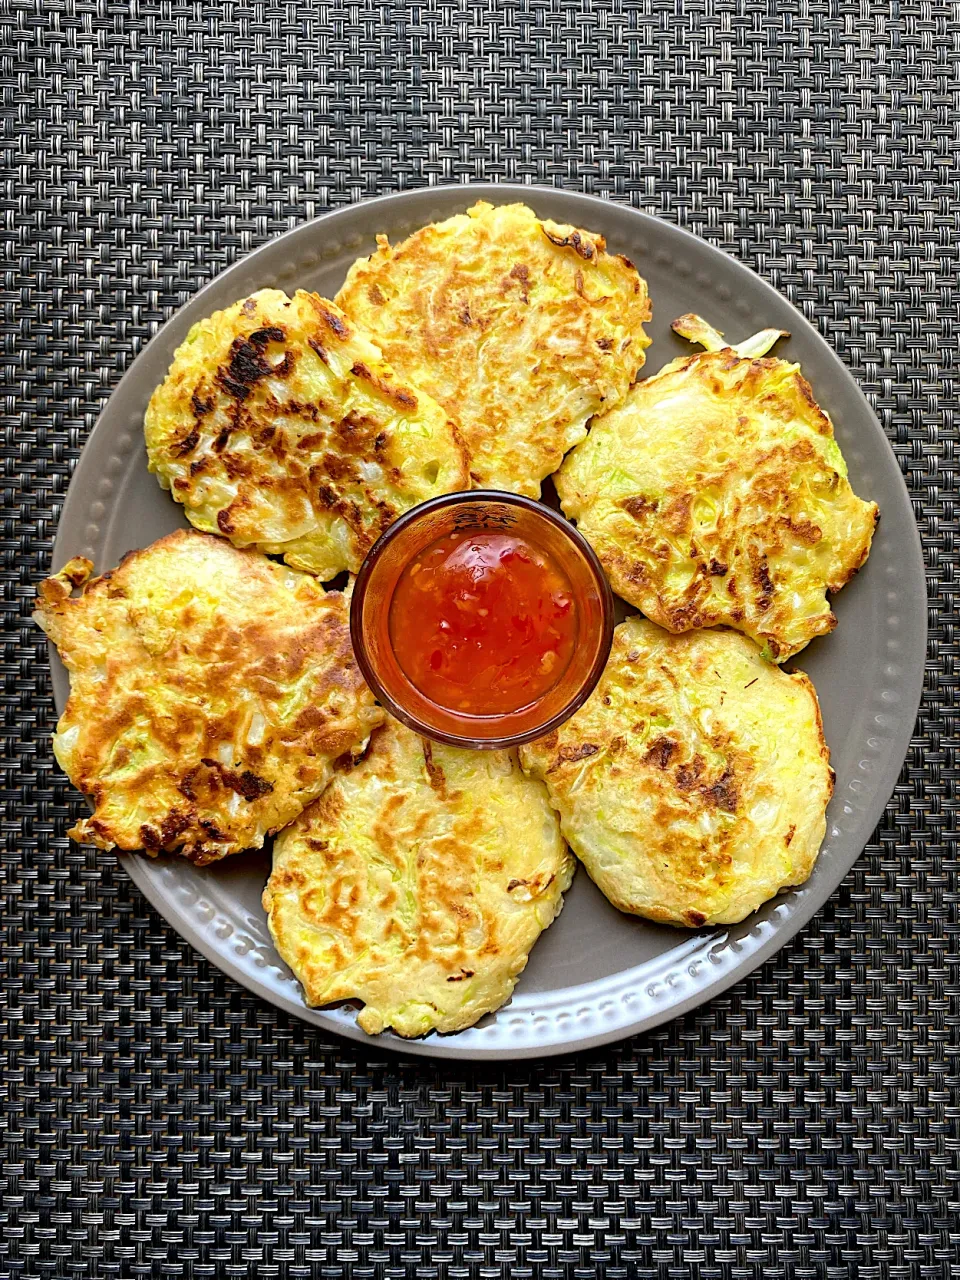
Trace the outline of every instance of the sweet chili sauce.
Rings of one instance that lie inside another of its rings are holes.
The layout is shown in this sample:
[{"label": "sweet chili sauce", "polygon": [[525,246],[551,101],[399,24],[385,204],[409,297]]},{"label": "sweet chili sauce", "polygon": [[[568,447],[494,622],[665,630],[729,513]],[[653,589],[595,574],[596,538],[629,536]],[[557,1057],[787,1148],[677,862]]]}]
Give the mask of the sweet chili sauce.
[{"label": "sweet chili sauce", "polygon": [[388,624],[391,644],[401,669],[419,691],[437,705],[469,715],[495,716],[512,712],[536,702],[560,679],[571,659],[577,639],[577,608],[569,579],[552,557],[520,536],[499,530],[459,529],[443,535],[423,548],[402,570],[391,600]]}]

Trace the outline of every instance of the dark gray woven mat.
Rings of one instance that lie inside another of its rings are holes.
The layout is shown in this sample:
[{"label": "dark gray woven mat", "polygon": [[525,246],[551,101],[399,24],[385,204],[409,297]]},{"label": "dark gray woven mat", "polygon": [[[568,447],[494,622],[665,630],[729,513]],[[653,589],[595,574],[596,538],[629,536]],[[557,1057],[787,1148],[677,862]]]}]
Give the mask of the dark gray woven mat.
[{"label": "dark gray woven mat", "polygon": [[[4,99],[3,536],[5,754],[3,876],[2,1277],[334,1277],[587,1276],[943,1277],[960,1275],[960,1009],[958,1005],[956,391],[960,222],[960,24],[946,3],[855,0],[427,0],[422,4],[0,0],[0,85]],[[720,243],[791,296],[843,356],[875,404],[909,481],[928,552],[932,628],[928,686],[915,748],[875,840],[817,922],[746,983],[661,1032],[577,1059],[479,1071],[363,1054],[276,1013],[225,980],[155,916],[108,856],[70,846],[64,833],[79,804],[51,759],[52,717],[44,645],[27,620],[33,585],[44,570],[70,469],[103,400],[160,321],[216,271],[268,237],[328,207],[403,186],[497,178],[561,184],[631,202]]]}]

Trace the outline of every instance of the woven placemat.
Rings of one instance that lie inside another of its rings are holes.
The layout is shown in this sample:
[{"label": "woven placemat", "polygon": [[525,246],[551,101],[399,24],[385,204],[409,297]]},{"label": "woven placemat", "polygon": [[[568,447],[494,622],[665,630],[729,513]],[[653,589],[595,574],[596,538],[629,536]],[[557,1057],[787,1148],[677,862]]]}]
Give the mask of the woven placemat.
[{"label": "woven placemat", "polygon": [[[957,846],[956,395],[960,221],[960,21],[947,3],[849,0],[427,0],[422,4],[0,0],[3,153],[4,675],[2,1250],[2,1277],[594,1277],[939,1277],[960,1275],[960,1038]],[[717,242],[787,293],[839,352],[874,403],[907,477],[928,552],[931,634],[928,683],[915,746],[882,826],[852,874],[814,924],[753,977],[698,1012],[635,1041],[577,1058],[482,1071],[403,1060],[330,1039],[254,1000],[194,953],[151,911],[108,855],[70,845],[64,833],[81,806],[51,758],[52,712],[44,641],[27,619],[75,458],[110,389],[162,320],[218,270],[269,237],[329,207],[406,186],[497,178],[562,185],[632,203]]]}]

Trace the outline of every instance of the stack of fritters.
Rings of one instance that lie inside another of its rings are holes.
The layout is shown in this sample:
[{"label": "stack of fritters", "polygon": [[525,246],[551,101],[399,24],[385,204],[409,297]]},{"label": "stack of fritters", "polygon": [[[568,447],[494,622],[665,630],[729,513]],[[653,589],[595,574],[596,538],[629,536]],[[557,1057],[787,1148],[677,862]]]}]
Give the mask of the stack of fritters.
[{"label": "stack of fritters", "polygon": [[[195,325],[151,401],[145,423],[150,466],[202,533],[176,532],[94,580],[89,562],[75,559],[41,587],[38,617],[71,671],[71,696],[54,740],[58,760],[95,808],[70,834],[104,847],[178,853],[203,864],[277,836],[264,904],[279,952],[301,980],[309,1004],[359,1000],[363,1029],[413,1035],[462,1029],[506,1001],[538,935],[557,915],[574,869],[565,840],[619,909],[690,927],[740,920],[771,896],[809,876],[823,837],[832,776],[813,685],[775,666],[837,623],[826,601],[866,559],[878,509],[854,496],[830,422],[795,365],[766,355],[781,334],[767,330],[734,348],[698,316],[683,317],[674,329],[707,348],[639,381],[650,311],[645,281],[596,234],[540,219],[523,205],[478,206],[355,263],[336,301],[266,289]],[[563,508],[593,544],[618,594],[644,612],[618,627],[607,668],[590,700],[559,730],[517,752],[469,752],[431,744],[384,715],[363,683],[349,645],[347,596],[319,585],[345,569],[355,573],[370,546],[399,514],[427,498],[474,484],[535,495],[552,472]]]}]

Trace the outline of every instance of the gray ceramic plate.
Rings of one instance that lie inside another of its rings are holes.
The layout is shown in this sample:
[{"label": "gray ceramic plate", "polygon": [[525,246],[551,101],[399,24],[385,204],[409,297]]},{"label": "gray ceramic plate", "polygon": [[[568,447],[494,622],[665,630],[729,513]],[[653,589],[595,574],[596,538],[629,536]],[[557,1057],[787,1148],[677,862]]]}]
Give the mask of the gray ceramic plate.
[{"label": "gray ceramic plate", "polygon": [[[833,635],[810,646],[798,659],[818,688],[838,785],[828,816],[828,835],[812,878],[801,889],[782,895],[740,926],[687,933],[622,915],[608,905],[581,869],[558,922],[539,940],[510,1004],[466,1032],[409,1043],[385,1034],[375,1043],[417,1054],[466,1059],[530,1057],[595,1046],[654,1026],[718,994],[783,946],[826,901],[862,851],[894,787],[908,746],[920,696],[925,651],[926,613],[923,564],[916,525],[898,465],[875,417],[840,360],[788,302],[737,261],[671,225],[605,201],[557,190],[484,185],[409,192],[334,211],[280,237],[230,268],[204,289],[167,324],[125,375],[90,437],[69,488],[53,554],[56,568],[76,553],[90,557],[100,571],[114,566],[125,551],[145,545],[186,522],[147,470],[141,423],[149,395],[165,373],[175,349],[196,320],[260,287],[309,288],[332,297],[355,256],[372,251],[377,231],[396,239],[425,224],[463,210],[477,198],[526,200],[540,215],[602,231],[611,249],[631,257],[649,282],[654,314],[648,372],[691,348],[670,332],[670,320],[690,310],[701,313],[735,340],[771,325],[793,332],[777,353],[800,361],[819,400],[831,412],[856,492],[879,502],[883,514],[868,566],[835,601],[840,624]],[[121,863],[156,909],[213,964],[266,1000],[322,1027],[364,1041],[352,1007],[308,1010],[295,980],[275,953],[258,900],[269,868],[267,854],[239,856],[202,870],[177,860],[121,855]],[[68,691],[65,672],[53,654],[54,695],[61,711]]]}]

